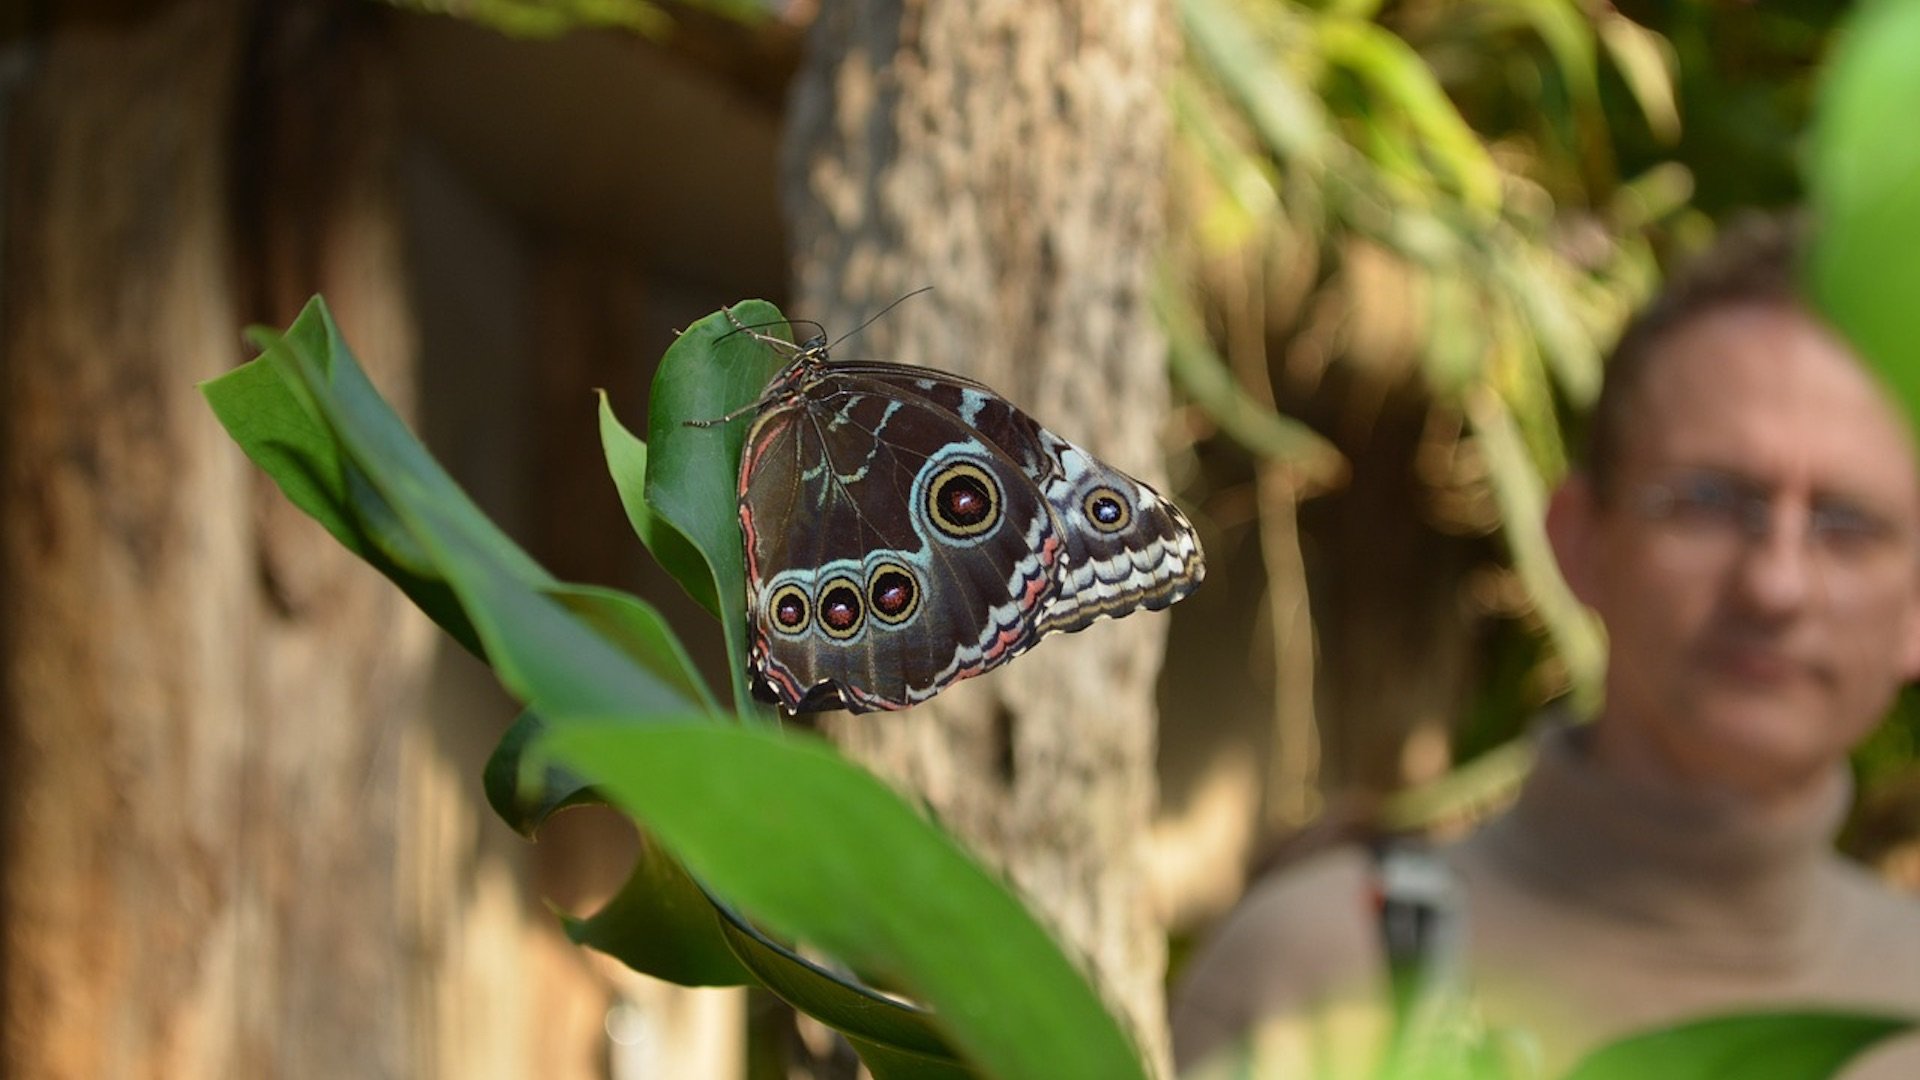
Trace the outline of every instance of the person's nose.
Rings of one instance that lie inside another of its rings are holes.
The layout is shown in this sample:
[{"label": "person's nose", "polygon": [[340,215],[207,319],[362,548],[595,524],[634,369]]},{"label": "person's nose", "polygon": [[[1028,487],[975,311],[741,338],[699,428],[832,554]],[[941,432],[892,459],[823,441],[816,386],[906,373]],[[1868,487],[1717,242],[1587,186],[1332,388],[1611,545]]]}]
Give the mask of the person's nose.
[{"label": "person's nose", "polygon": [[1806,604],[1816,583],[1817,570],[1809,536],[1809,513],[1805,507],[1789,504],[1775,507],[1764,533],[1750,538],[1736,571],[1738,594],[1744,606],[1757,615],[1775,617],[1793,613]]}]

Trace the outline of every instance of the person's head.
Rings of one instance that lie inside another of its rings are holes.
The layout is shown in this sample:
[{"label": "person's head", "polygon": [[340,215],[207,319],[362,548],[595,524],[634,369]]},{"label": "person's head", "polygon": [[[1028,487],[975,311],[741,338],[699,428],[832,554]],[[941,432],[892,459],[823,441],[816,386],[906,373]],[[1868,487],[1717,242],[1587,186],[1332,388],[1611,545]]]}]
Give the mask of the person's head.
[{"label": "person's head", "polygon": [[1555,494],[1547,524],[1564,574],[1578,597],[1598,612],[1608,630],[1610,653],[1604,710],[1593,739],[1597,754],[1624,767],[1764,798],[1807,792],[1876,724],[1902,682],[1920,673],[1920,466],[1904,417],[1843,341],[1805,308],[1795,289],[1796,230],[1768,219],[1736,228],[1632,322],[1614,351],[1593,419],[1586,466]]}]

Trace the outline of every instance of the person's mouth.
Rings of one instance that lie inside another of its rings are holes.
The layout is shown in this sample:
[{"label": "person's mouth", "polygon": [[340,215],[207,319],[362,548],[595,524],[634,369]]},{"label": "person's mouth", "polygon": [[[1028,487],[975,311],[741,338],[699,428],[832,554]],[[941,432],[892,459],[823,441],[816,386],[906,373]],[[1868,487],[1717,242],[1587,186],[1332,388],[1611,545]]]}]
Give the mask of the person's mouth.
[{"label": "person's mouth", "polygon": [[1809,677],[1813,671],[1813,664],[1790,651],[1772,646],[1745,644],[1723,644],[1708,650],[1707,658],[1710,669],[1723,678],[1737,683],[1766,688],[1777,687]]}]

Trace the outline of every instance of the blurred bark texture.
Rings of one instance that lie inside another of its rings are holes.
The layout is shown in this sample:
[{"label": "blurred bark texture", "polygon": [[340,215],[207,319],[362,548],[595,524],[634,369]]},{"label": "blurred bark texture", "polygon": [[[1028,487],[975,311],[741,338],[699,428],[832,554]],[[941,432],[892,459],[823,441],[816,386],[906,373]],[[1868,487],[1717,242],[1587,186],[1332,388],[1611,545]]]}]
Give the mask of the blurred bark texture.
[{"label": "blurred bark texture", "polygon": [[477,768],[446,755],[423,716],[434,633],[395,590],[290,507],[224,434],[193,386],[246,359],[238,332],[248,322],[286,323],[311,291],[325,291],[373,379],[408,409],[415,347],[395,207],[396,116],[376,8],[332,1],[179,0],[157,5],[67,3],[31,41],[28,68],[9,101],[0,385],[0,721],[4,721],[0,1061],[17,1077],[350,1077],[597,1075],[601,996],[578,958],[534,926],[512,863],[477,850]]},{"label": "blurred bark texture", "polygon": [[[792,100],[784,185],[797,260],[794,314],[841,332],[920,285],[934,286],[841,347],[842,355],[927,364],[981,378],[1064,436],[1151,483],[1160,478],[1160,430],[1169,409],[1162,342],[1146,298],[1162,236],[1167,115],[1161,95],[1177,38],[1166,4],[1110,0],[944,4],[921,0],[856,0],[822,6]],[[1166,626],[1162,618],[1139,616],[1047,642],[1006,669],[956,687],[910,714],[829,719],[827,729],[850,752],[922,795],[940,819],[1005,874],[1090,970],[1155,1061],[1163,1054],[1164,937],[1147,904],[1140,863],[1154,798],[1155,684]]]}]

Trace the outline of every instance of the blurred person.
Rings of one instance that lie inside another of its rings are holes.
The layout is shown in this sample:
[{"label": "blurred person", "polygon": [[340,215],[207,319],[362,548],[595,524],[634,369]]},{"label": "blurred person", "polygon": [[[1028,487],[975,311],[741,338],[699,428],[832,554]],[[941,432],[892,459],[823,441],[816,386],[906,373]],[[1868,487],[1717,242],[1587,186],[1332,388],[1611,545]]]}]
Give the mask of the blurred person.
[{"label": "blurred person", "polygon": [[[1796,228],[1759,218],[1735,228],[1631,322],[1611,356],[1588,440],[1587,463],[1552,496],[1546,526],[1565,579],[1606,625],[1610,647],[1603,709],[1589,726],[1549,720],[1537,734],[1537,763],[1513,807],[1464,840],[1433,851],[1426,880],[1413,865],[1413,907],[1377,899],[1409,893],[1391,879],[1396,866],[1354,848],[1329,851],[1257,883],[1193,962],[1174,998],[1175,1053],[1186,1075],[1207,1062],[1255,1063],[1259,1076],[1372,1075],[1382,1063],[1394,1027],[1387,969],[1415,952],[1428,980],[1452,984],[1530,1075],[1558,1076],[1588,1051],[1631,1033],[1709,1014],[1759,1008],[1820,1007],[1920,1016],[1920,898],[1897,893],[1831,849],[1851,798],[1847,754],[1879,723],[1902,684],[1920,674],[1920,460],[1904,415],[1844,342],[1805,307],[1796,290]],[[1920,1078],[1920,1037],[1909,1035],[1874,1046],[1842,1076]]]}]

